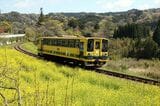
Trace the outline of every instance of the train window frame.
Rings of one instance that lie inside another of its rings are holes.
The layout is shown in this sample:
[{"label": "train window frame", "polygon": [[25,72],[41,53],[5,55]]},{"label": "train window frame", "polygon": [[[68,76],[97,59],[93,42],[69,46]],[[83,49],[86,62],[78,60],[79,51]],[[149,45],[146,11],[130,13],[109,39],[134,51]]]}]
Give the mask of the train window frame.
[{"label": "train window frame", "polygon": [[63,40],[59,39],[57,41],[57,46],[61,46],[62,41]]},{"label": "train window frame", "polygon": [[46,45],[47,45],[47,39],[43,39],[43,44]]},{"label": "train window frame", "polygon": [[[102,42],[102,52],[108,52],[108,40],[103,39]],[[105,45],[104,46],[104,44],[105,44]]]},{"label": "train window frame", "polygon": [[46,45],[49,45],[49,39],[46,39]]},{"label": "train window frame", "polygon": [[69,47],[74,48],[74,40],[72,39],[67,40],[69,41]]},{"label": "train window frame", "polygon": [[64,46],[67,47],[68,47],[68,43],[69,45],[68,40],[69,39],[65,40],[64,39],[65,43]]},{"label": "train window frame", "polygon": [[51,40],[51,45],[54,45],[54,39]]},{"label": "train window frame", "polygon": [[80,51],[83,51],[84,49],[84,42],[79,42],[79,47]]},{"label": "train window frame", "polygon": [[62,46],[66,46],[65,45],[66,40],[62,39]]},{"label": "train window frame", "polygon": [[95,43],[95,49],[100,49],[100,43],[101,42],[97,41]]},{"label": "train window frame", "polygon": [[94,50],[94,39],[88,39],[87,42],[87,51],[89,52],[93,52]]},{"label": "train window frame", "polygon": [[54,42],[55,44],[53,45],[57,46],[58,44],[57,43],[57,39],[53,40],[56,42]]},{"label": "train window frame", "polygon": [[49,45],[52,45],[52,41],[53,40],[49,39]]},{"label": "train window frame", "polygon": [[79,43],[80,41],[79,40],[75,40],[75,48],[79,48]]}]

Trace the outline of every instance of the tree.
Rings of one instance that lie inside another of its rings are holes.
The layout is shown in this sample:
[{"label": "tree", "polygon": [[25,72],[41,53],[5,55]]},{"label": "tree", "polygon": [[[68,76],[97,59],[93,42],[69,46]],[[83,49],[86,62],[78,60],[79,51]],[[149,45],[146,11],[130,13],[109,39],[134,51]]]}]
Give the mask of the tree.
[{"label": "tree", "polygon": [[1,23],[0,21],[0,29],[3,29],[5,33],[11,33],[12,31],[12,24],[10,22],[6,21],[2,21]]},{"label": "tree", "polygon": [[57,35],[63,35],[64,34],[63,27],[63,23],[57,20],[48,20],[48,21],[44,23],[45,28],[49,31],[45,33],[48,35],[46,36],[51,36],[55,35],[59,36]]},{"label": "tree", "polygon": [[160,47],[160,20],[159,20],[156,28],[153,34],[153,39]]},{"label": "tree", "polygon": [[38,20],[38,23],[36,24],[41,25],[42,23],[43,21],[44,23],[44,19],[43,8],[40,8],[40,16]]},{"label": "tree", "polygon": [[44,24],[42,25],[41,26],[37,28],[37,31],[38,35],[45,36],[57,36],[65,34],[64,33],[63,25],[64,27],[63,23],[57,20],[49,19],[48,19],[42,23]]},{"label": "tree", "polygon": [[155,43],[151,37],[149,37],[144,40],[140,39],[136,39],[135,42],[134,47],[133,45],[133,50],[130,51],[129,56],[134,57],[139,59],[140,58],[149,59],[157,57],[158,50],[158,46],[156,42]]},{"label": "tree", "polygon": [[143,25],[139,24],[127,24],[123,26],[119,26],[118,29],[115,30],[114,33],[113,37],[116,38],[121,38],[126,37],[135,39],[138,38],[145,38],[149,36],[150,34],[150,29],[147,27]]},{"label": "tree", "polygon": [[113,24],[112,19],[104,19],[100,21],[99,26],[99,32],[98,30],[99,35],[103,36],[104,37],[108,37],[113,35],[115,27],[114,22]]},{"label": "tree", "polygon": [[144,43],[144,49],[142,51],[142,56],[140,57],[144,58],[148,58],[147,59],[155,57],[158,49],[158,45],[151,39],[153,38],[147,38],[145,42]]},{"label": "tree", "polygon": [[25,29],[25,33],[26,35],[28,40],[31,41],[36,41],[36,30],[32,27],[28,27]]},{"label": "tree", "polygon": [[77,19],[72,17],[68,22],[68,26],[72,28],[77,28],[78,26],[78,20]]}]

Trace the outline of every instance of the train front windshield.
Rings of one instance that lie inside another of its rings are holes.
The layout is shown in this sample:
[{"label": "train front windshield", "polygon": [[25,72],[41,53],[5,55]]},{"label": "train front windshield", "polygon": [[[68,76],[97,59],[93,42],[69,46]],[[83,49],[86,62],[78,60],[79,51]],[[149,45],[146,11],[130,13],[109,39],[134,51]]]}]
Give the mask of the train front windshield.
[{"label": "train front windshield", "polygon": [[[94,39],[89,39],[87,45],[87,51],[89,52],[93,52],[94,50],[94,41],[95,43]],[[104,39],[102,41],[102,52],[108,52],[108,40]],[[96,42],[95,45],[95,49],[100,49],[100,42]]]},{"label": "train front windshield", "polygon": [[107,52],[108,50],[108,40],[103,39],[102,42],[102,52]]}]

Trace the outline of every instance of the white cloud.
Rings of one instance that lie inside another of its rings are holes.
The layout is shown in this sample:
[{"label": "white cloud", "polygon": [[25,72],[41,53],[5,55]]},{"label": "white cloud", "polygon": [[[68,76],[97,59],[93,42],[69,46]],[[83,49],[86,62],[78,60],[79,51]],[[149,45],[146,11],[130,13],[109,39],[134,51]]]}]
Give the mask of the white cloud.
[{"label": "white cloud", "polygon": [[155,0],[154,3],[158,5],[160,5],[160,0]]},{"label": "white cloud", "polygon": [[63,0],[36,0],[38,1],[30,0],[16,0],[15,4],[12,6],[19,8],[33,8],[38,6],[42,7],[47,5],[51,5],[59,2]]},{"label": "white cloud", "polygon": [[140,6],[137,8],[141,10],[149,9],[151,7],[147,4],[144,4]]},{"label": "white cloud", "polygon": [[32,2],[29,1],[31,0],[17,0],[13,6],[19,8],[27,8],[33,6],[35,4]]},{"label": "white cloud", "polygon": [[120,0],[108,1],[110,0],[106,1],[101,1],[99,0],[97,3],[98,5],[104,9],[109,11],[113,11],[116,10],[117,11],[122,10],[126,8],[128,8],[133,5],[134,1],[135,0]]}]

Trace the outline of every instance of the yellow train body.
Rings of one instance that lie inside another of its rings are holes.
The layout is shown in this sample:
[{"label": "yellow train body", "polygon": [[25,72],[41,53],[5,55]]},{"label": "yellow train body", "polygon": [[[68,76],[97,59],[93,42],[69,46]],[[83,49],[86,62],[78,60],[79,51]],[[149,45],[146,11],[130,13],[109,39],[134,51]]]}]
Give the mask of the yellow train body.
[{"label": "yellow train body", "polygon": [[53,56],[53,58],[58,57],[56,58],[61,59],[61,61],[65,60],[67,61],[71,61],[75,63],[79,63],[84,65],[87,66],[95,66],[100,65],[100,66],[106,63],[108,56],[108,39],[102,38],[98,38],[92,37],[88,38],[68,37],[70,38],[62,37],[41,37],[40,39],[39,37],[38,54],[41,56]]}]

